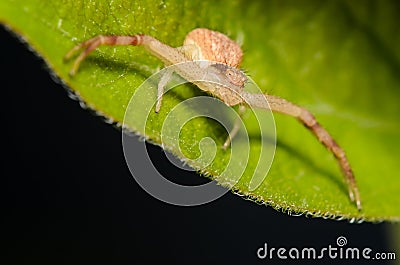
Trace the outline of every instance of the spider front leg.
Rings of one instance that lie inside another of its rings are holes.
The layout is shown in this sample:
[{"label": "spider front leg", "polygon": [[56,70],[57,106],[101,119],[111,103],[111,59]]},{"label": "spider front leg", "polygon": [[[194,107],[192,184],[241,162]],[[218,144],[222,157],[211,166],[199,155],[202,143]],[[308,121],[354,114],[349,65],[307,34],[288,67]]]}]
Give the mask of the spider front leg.
[{"label": "spider front leg", "polygon": [[361,210],[361,203],[359,194],[354,175],[345,153],[342,149],[325,129],[319,124],[315,118],[308,110],[302,109],[301,114],[297,117],[318,139],[322,143],[333,153],[338,162],[345,177],[348,186],[349,192],[349,196],[351,201],[355,201],[359,210]]},{"label": "spider front leg", "polygon": [[[242,95],[246,103],[253,107],[260,108],[288,115],[296,118],[312,132],[317,138],[335,157],[344,175],[348,188],[350,200],[356,203],[358,210],[361,210],[361,201],[360,196],[354,175],[345,153],[328,132],[319,124],[315,118],[309,111],[286,100],[276,96],[260,94],[252,94],[245,92]],[[265,104],[267,100],[269,104]]]},{"label": "spider front leg", "polygon": [[99,35],[77,45],[73,48],[65,55],[64,60],[66,61],[70,59],[77,52],[82,49],[85,49],[78,57],[74,62],[73,66],[69,73],[71,77],[76,73],[81,63],[91,52],[97,48],[102,45],[107,45],[111,46],[116,45],[131,45],[136,46],[144,44],[144,40],[146,36],[139,34],[140,35],[128,36],[109,36]]}]

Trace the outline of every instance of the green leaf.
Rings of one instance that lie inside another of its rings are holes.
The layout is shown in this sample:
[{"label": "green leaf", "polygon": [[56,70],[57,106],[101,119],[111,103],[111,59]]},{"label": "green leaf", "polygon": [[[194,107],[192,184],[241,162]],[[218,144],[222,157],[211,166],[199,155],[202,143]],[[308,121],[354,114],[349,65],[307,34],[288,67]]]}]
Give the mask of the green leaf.
[{"label": "green leaf", "polygon": [[[259,156],[252,155],[243,177],[232,189],[250,198],[284,211],[323,217],[375,221],[400,219],[400,181],[397,164],[400,159],[400,126],[398,117],[400,113],[400,59],[400,37],[397,19],[399,9],[395,2],[379,1],[360,2],[318,1],[299,2],[261,1],[130,1],[126,0],[106,1],[74,1],[2,0],[0,4],[0,21],[24,38],[46,61],[51,69],[90,107],[114,122],[122,122],[130,98],[144,80],[164,65],[140,47],[102,47],[83,62],[77,75],[72,78],[67,76],[72,64],[61,61],[66,52],[76,44],[99,34],[132,35],[138,33],[150,35],[173,47],[181,46],[185,35],[194,28],[203,27],[219,31],[242,43],[245,54],[242,66],[265,92],[278,95],[309,109],[345,150],[355,172],[362,199],[363,209],[360,213],[349,200],[343,178],[332,155],[304,128],[291,117],[275,115],[277,134],[277,149],[270,172],[258,189],[250,191],[248,185]],[[173,153],[195,158],[199,155],[198,141],[208,135],[221,145],[226,135],[219,125],[206,119],[195,119],[181,131],[179,141],[182,153],[173,145],[164,147]],[[169,109],[184,99],[203,94],[196,87],[187,85],[165,96],[161,114],[151,114],[145,131],[147,139],[161,145],[160,135],[161,125]],[[226,154],[218,151],[213,163],[203,171],[215,179],[226,165]],[[233,171],[229,177],[217,179],[224,186],[237,177]],[[256,152],[258,139],[251,138],[252,151]],[[246,121],[250,131],[254,121]]]}]

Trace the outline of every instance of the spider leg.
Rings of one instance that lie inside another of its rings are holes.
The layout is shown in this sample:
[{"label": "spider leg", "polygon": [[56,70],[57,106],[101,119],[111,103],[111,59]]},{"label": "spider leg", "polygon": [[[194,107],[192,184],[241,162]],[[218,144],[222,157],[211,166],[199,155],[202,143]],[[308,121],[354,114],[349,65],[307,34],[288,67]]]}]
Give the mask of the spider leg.
[{"label": "spider leg", "polygon": [[[296,118],[312,132],[317,138],[335,157],[344,175],[348,187],[350,200],[356,203],[358,210],[361,210],[361,200],[354,175],[345,153],[328,132],[319,124],[315,118],[309,111],[286,100],[276,96],[259,94],[252,94],[245,92],[242,95],[246,102],[248,104],[253,107],[272,110],[272,111],[288,115]],[[265,97],[270,105],[266,106],[265,101]]]},{"label": "spider leg", "polygon": [[[70,72],[71,76],[75,75],[78,69],[80,64],[91,52],[97,48],[102,45],[111,45],[109,46],[118,45],[126,46],[128,45],[139,46],[143,46],[149,52],[161,60],[167,65],[171,65],[183,62],[188,61],[184,54],[183,54],[177,49],[171,47],[162,43],[156,39],[150,36],[142,34],[130,36],[115,36],[111,35],[109,36],[99,35],[81,43],[77,45],[68,52],[64,58],[64,60],[68,60],[77,52],[82,49],[84,49],[76,59]],[[191,77],[190,73],[189,73],[183,69],[180,74],[184,74],[185,77]]]},{"label": "spider leg", "polygon": [[89,53],[90,53],[97,48],[102,45],[132,45],[136,46],[142,44],[143,35],[125,36],[109,36],[100,35],[81,43],[77,45],[73,48],[65,55],[64,60],[68,60],[77,52],[81,49],[86,49],[82,51],[75,61],[71,70],[69,73],[72,77],[75,74],[79,67],[81,62],[87,57]]},{"label": "spider leg", "polygon": [[157,98],[157,102],[155,110],[156,114],[157,113],[159,112],[161,107],[162,99],[164,92],[166,86],[168,82],[171,78],[174,71],[173,69],[169,68],[167,69],[166,69],[164,74],[162,76],[158,84]]},{"label": "spider leg", "polygon": [[326,146],[328,150],[332,152],[337,160],[345,177],[348,186],[349,192],[349,196],[352,201],[356,200],[357,208],[361,211],[361,204],[359,194],[351,167],[347,159],[345,152],[341,148],[326,130],[318,123],[313,115],[308,111],[302,108],[302,113],[297,117],[307,128],[311,130],[314,135],[318,138],[318,140]]},{"label": "spider leg", "polygon": [[247,108],[243,105],[240,105],[238,111],[238,115],[240,116],[236,118],[233,126],[227,137],[227,138],[222,147],[222,149],[226,150],[230,144],[232,140],[237,134],[239,132],[241,123],[241,119],[246,109]]}]

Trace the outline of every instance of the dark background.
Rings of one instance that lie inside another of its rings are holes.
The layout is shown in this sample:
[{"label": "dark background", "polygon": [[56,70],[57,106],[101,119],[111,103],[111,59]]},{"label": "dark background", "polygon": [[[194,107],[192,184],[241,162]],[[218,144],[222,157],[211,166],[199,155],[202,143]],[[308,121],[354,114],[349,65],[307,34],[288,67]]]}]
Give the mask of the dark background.
[{"label": "dark background", "polygon": [[[177,207],[158,201],[141,189],[131,176],[125,163],[121,143],[121,132],[69,98],[66,90],[52,79],[42,60],[29,51],[27,47],[0,26],[1,118],[2,123],[1,198],[1,223],[0,237],[3,244],[0,264],[150,264],[163,263],[188,264],[272,264],[283,263],[282,259],[260,260],[256,258],[256,250],[266,242],[272,247],[311,247],[320,248],[335,243],[338,236],[347,236],[348,245],[361,248],[369,246],[376,251],[397,251],[389,244],[390,224],[350,224],[346,221],[337,221],[288,216],[269,207],[258,205],[230,193],[211,203],[195,207]],[[194,183],[202,181],[201,177],[177,169],[167,162],[161,148],[149,146],[152,157],[169,176],[178,176]],[[388,262],[367,261],[324,260],[324,264],[392,264]],[[285,263],[308,264],[312,261],[289,261]]]}]

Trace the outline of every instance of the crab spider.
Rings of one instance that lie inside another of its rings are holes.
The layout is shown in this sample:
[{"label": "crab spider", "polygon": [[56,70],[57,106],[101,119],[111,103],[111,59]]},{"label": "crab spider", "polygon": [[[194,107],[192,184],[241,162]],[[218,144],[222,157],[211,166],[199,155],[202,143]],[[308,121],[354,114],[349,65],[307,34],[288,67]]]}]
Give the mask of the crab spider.
[{"label": "crab spider", "polygon": [[[243,57],[243,53],[239,45],[222,33],[203,28],[198,28],[188,33],[184,41],[183,48],[173,48],[150,36],[141,34],[130,36],[107,36],[99,35],[76,46],[67,53],[64,59],[68,60],[77,52],[84,49],[76,59],[70,72],[71,76],[75,75],[82,61],[94,50],[102,45],[125,45],[142,46],[159,59],[167,66],[178,64],[173,70],[187,80],[200,80],[204,74],[214,74],[223,85],[206,82],[193,81],[199,88],[217,97],[229,106],[239,105],[239,115],[242,115],[246,106],[268,110],[288,115],[297,119],[316,136],[319,141],[334,155],[344,175],[348,188],[350,200],[356,203],[357,208],[361,211],[361,199],[352,169],[343,150],[326,130],[320,125],[312,114],[306,109],[277,96],[265,94],[253,94],[244,91],[244,86],[247,79],[246,75],[238,68]],[[160,110],[164,88],[173,72],[167,71],[158,84],[158,97],[156,107],[156,113]],[[195,64],[185,65],[180,63],[193,61],[195,60],[205,60],[215,62],[208,65],[205,69]],[[222,148],[226,148],[230,145],[230,141],[240,129],[236,122],[229,136]]]}]

